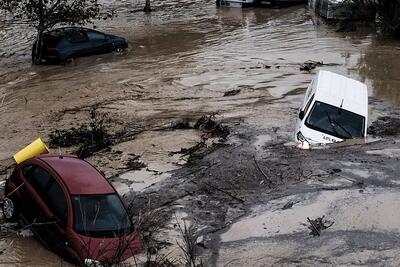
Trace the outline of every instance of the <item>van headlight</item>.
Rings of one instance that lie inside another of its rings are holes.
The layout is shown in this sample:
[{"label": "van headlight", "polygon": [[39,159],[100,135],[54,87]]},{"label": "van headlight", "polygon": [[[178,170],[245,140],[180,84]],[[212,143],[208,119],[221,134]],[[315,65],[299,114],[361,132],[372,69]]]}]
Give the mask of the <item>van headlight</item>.
[{"label": "van headlight", "polygon": [[303,135],[300,130],[297,134],[297,140],[301,142],[306,142],[307,140]]},{"label": "van headlight", "polygon": [[299,145],[297,147],[301,149],[310,149],[310,145],[306,138],[303,135],[300,131],[297,134],[297,140],[299,141]]},{"label": "van headlight", "polygon": [[89,267],[103,267],[102,263],[99,261],[91,259],[85,259],[84,262],[85,265]]}]

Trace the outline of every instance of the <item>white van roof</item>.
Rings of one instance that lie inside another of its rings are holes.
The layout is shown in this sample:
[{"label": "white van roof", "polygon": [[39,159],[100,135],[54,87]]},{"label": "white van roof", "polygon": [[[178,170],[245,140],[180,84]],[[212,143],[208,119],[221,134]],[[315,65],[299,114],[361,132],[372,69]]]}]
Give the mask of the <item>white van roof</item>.
[{"label": "white van roof", "polygon": [[363,116],[367,118],[368,112],[368,93],[367,86],[363,83],[329,71],[320,70],[318,74],[316,89],[314,100],[322,102],[338,107],[342,107],[344,109]]}]

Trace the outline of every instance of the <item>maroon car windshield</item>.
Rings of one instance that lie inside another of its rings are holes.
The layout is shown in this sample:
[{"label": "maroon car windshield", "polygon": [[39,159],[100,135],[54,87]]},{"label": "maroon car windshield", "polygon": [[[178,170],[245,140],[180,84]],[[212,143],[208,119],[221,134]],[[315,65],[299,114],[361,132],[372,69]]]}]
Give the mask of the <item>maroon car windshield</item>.
[{"label": "maroon car windshield", "polygon": [[119,197],[115,194],[105,194],[103,195],[78,195],[72,196],[72,200],[74,211],[74,226],[76,231],[81,234],[86,236],[107,237],[119,236],[130,231],[131,227],[131,222],[125,209]]}]

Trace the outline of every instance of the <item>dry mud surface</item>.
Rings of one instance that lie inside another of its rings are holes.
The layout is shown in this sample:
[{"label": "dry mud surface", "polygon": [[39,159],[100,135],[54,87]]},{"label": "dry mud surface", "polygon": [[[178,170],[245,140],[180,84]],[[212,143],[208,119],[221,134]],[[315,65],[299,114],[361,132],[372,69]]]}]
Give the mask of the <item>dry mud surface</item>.
[{"label": "dry mud surface", "polygon": [[[133,11],[141,8],[142,3],[127,1],[105,1],[106,7],[116,10],[118,16],[112,20],[94,23],[98,29],[127,38],[131,48],[123,55],[112,54],[79,59],[67,66],[31,66],[29,62],[29,48],[31,32],[21,25],[13,25],[7,20],[0,20],[0,145],[0,172],[2,180],[10,173],[13,154],[39,136],[49,142],[49,134],[55,130],[69,129],[93,121],[92,111],[107,117],[105,126],[113,142],[107,147],[86,158],[106,174],[134,211],[142,210],[150,200],[153,207],[166,209],[172,216],[160,238],[170,244],[165,248],[178,258],[174,225],[178,217],[197,226],[202,260],[206,266],[371,265],[400,265],[399,229],[400,141],[398,127],[400,98],[398,69],[400,60],[399,41],[382,39],[367,28],[351,33],[338,33],[315,18],[307,8],[300,6],[284,9],[244,9],[214,8],[215,1],[154,1],[155,12],[149,15]],[[318,69],[327,69],[364,81],[368,84],[370,97],[370,123],[382,117],[371,129],[371,135],[366,142],[359,140],[306,151],[296,149],[293,142],[293,132],[298,110],[307,86]],[[40,246],[33,237],[14,233],[16,227],[3,224],[0,239],[0,265],[35,266],[58,266],[62,261]],[[227,138],[195,125],[200,117],[211,114],[230,130]],[[316,237],[309,234],[307,218],[323,217],[335,223]],[[306,60],[323,61],[324,65],[312,71],[299,71]],[[61,147],[62,153],[73,153],[78,147]]]}]

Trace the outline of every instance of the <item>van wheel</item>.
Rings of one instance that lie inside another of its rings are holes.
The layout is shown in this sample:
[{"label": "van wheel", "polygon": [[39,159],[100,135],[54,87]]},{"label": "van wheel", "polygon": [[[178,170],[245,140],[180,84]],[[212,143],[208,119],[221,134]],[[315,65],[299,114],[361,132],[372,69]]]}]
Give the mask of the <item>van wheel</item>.
[{"label": "van wheel", "polygon": [[3,201],[3,215],[6,221],[10,222],[14,222],[18,221],[18,208],[15,201],[11,198],[7,198],[6,196]]}]

